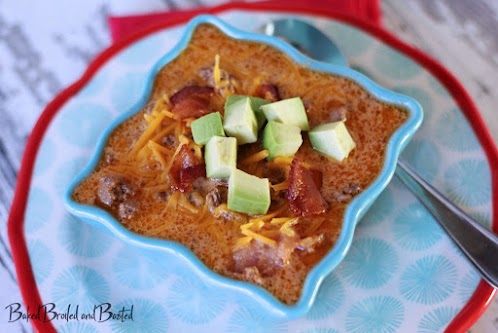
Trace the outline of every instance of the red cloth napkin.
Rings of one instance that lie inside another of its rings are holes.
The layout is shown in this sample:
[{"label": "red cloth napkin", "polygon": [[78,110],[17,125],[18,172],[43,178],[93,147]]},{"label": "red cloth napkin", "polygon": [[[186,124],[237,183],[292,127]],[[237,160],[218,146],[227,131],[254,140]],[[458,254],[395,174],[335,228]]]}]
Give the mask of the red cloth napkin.
[{"label": "red cloth napkin", "polygon": [[[258,2],[258,6],[264,6],[270,8],[277,8],[280,6],[287,6],[292,5],[298,8],[314,9],[318,11],[321,9],[332,9],[346,16],[351,16],[379,26],[381,17],[379,0],[332,0],[312,1],[296,0],[286,1],[278,0],[276,1],[270,1]],[[202,13],[207,13],[219,7],[213,7],[209,8],[199,8],[188,10],[181,10],[130,16],[109,16],[108,21],[113,42],[136,33],[141,30],[161,23],[173,19],[177,20],[188,19]]]}]

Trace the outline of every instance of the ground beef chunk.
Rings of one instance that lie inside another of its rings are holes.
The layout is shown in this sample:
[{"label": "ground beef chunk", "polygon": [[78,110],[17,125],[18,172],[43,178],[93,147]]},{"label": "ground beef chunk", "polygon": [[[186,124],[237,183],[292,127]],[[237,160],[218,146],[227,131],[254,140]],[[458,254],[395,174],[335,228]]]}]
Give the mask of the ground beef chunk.
[{"label": "ground beef chunk", "polygon": [[160,191],[156,193],[156,199],[162,201],[167,202],[171,195],[171,192],[169,191]]},{"label": "ground beef chunk", "polygon": [[345,121],[347,120],[347,114],[348,110],[344,107],[343,107],[330,111],[329,116],[329,120],[330,122]]},{"label": "ground beef chunk", "polygon": [[130,219],[135,214],[138,209],[138,203],[133,198],[136,192],[135,188],[123,177],[115,174],[107,174],[100,179],[99,186],[97,193],[100,202],[116,211],[118,215],[121,219]]},{"label": "ground beef chunk", "polygon": [[138,209],[138,204],[135,200],[129,199],[119,204],[118,210],[118,214],[120,218],[125,219],[131,219]]},{"label": "ground beef chunk", "polygon": [[348,194],[355,195],[359,194],[362,190],[361,186],[360,185],[355,183],[352,183],[348,185],[343,189],[343,193]]},{"label": "ground beef chunk", "polygon": [[346,185],[342,190],[342,191],[336,193],[335,195],[336,201],[344,203],[350,201],[351,199],[362,191],[362,187],[359,184],[353,183]]},{"label": "ground beef chunk", "polygon": [[210,211],[215,208],[219,206],[222,202],[222,200],[219,191],[215,189],[216,190],[213,190],[206,195],[206,198]]},{"label": "ground beef chunk", "polygon": [[100,180],[97,194],[100,201],[107,206],[116,208],[120,203],[126,200],[131,197],[135,194],[135,190],[132,185],[121,176],[112,174],[108,174],[103,176]]},{"label": "ground beef chunk", "polygon": [[108,164],[113,164],[113,163],[115,160],[115,154],[112,148],[108,147],[107,146],[104,150],[104,161]]},{"label": "ground beef chunk", "polygon": [[[237,80],[231,75],[226,71],[220,68],[220,80],[224,83],[223,88],[233,93],[235,93],[239,84]],[[215,88],[214,75],[214,67],[205,67],[200,69],[198,73],[201,78],[211,87]]]},{"label": "ground beef chunk", "polygon": [[199,192],[201,195],[205,196],[210,192],[218,188],[219,187],[228,187],[228,181],[225,179],[219,179],[203,177],[200,177],[193,182],[192,189]]},{"label": "ground beef chunk", "polygon": [[176,145],[176,140],[175,135],[172,134],[172,135],[165,136],[161,141],[163,145],[170,149],[175,149]]},{"label": "ground beef chunk", "polygon": [[263,283],[263,279],[257,267],[253,266],[251,266],[245,268],[243,274],[246,280],[257,284],[260,285],[264,284]]},{"label": "ground beef chunk", "polygon": [[240,223],[242,224],[247,223],[248,219],[249,219],[248,215],[231,210],[228,209],[226,205],[221,205],[221,204],[216,207],[210,206],[209,209],[214,218],[220,220],[222,219],[230,223]]},{"label": "ground beef chunk", "polygon": [[203,178],[198,178],[193,184],[193,191],[197,191],[201,195],[204,197],[208,205],[210,212],[213,213],[215,208],[221,204],[227,202],[228,185],[228,181],[225,179],[210,179],[205,177]]}]

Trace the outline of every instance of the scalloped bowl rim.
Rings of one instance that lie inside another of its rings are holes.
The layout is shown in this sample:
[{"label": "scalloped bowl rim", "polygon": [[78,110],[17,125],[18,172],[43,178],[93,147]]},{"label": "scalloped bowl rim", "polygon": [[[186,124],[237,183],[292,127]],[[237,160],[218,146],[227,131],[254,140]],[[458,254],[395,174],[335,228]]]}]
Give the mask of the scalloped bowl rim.
[{"label": "scalloped bowl rim", "polygon": [[[91,159],[80,174],[78,174],[68,187],[64,194],[64,204],[70,213],[86,222],[109,231],[124,241],[142,248],[158,249],[174,254],[188,263],[195,272],[215,285],[236,290],[254,298],[269,311],[279,317],[290,319],[304,315],[311,307],[323,280],[344,258],[350,248],[357,223],[390,181],[394,173],[399,155],[409,140],[420,126],[423,119],[423,112],[419,103],[411,98],[383,88],[362,74],[349,68],[316,61],[304,55],[288,44],[274,37],[239,30],[212,15],[199,15],[188,22],[179,42],[169,52],[159,59],[148,74],[142,94],[137,103],[126,112],[113,121],[100,137]],[[284,304],[263,288],[248,282],[235,280],[216,273],[203,264],[194,253],[181,244],[173,241],[146,237],[129,231],[109,213],[101,208],[77,203],[72,198],[73,189],[92,172],[99,162],[108,137],[116,127],[142,109],[149,97],[153,87],[154,78],[160,69],[178,56],[188,45],[197,26],[204,23],[212,24],[230,37],[240,40],[268,44],[283,52],[297,63],[308,67],[309,69],[348,78],[360,85],[378,100],[401,107],[410,112],[408,119],[391,137],[388,143],[384,165],[380,173],[373,183],[351,201],[345,212],[342,229],[335,245],[329,253],[309,272],[304,284],[300,299],[293,305]]]}]

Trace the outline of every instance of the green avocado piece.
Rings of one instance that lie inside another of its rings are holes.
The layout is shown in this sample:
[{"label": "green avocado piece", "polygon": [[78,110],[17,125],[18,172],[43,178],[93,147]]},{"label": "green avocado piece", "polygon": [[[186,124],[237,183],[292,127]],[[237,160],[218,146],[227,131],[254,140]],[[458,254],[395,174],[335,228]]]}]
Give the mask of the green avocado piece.
[{"label": "green avocado piece", "polygon": [[308,133],[310,141],[314,149],[324,154],[333,158],[338,161],[341,161],[346,158],[349,154],[356,146],[343,121],[336,122],[320,125],[314,128]]},{"label": "green avocado piece", "polygon": [[263,147],[269,151],[268,159],[272,159],[277,156],[285,156],[292,157],[298,150],[302,143],[301,129],[298,126],[282,124],[274,121],[269,121],[263,131]]},{"label": "green avocado piece", "polygon": [[265,105],[270,103],[266,100],[261,98],[255,97],[250,97],[252,107],[256,117],[258,125],[258,130],[262,128],[266,121],[266,115],[265,117],[263,110],[262,112],[261,106]]},{"label": "green avocado piece", "polygon": [[251,96],[237,95],[231,95],[227,97],[225,104],[225,109],[231,105],[232,104],[244,98],[249,98],[251,103],[251,106],[255,115],[257,122],[258,126],[258,130],[261,129],[266,121],[266,118],[263,112],[260,107],[263,105],[270,103],[266,100],[261,98]]},{"label": "green avocado piece", "polygon": [[261,178],[244,172],[238,169],[234,169],[231,174],[228,183],[228,209],[243,213],[256,215],[257,214],[266,214],[270,206],[271,201],[270,196],[270,181],[266,178]]},{"label": "green avocado piece", "polygon": [[251,105],[250,99],[248,97],[244,97],[235,102],[230,104],[225,110],[225,113],[223,125],[225,132],[230,136],[237,138],[237,142],[239,145],[249,143],[257,142],[257,121]]},{"label": "green avocado piece", "polygon": [[237,149],[237,139],[231,137],[214,136],[206,143],[204,155],[206,166],[206,176],[212,178],[228,178],[233,170],[236,169]]},{"label": "green avocado piece", "polygon": [[305,110],[304,105],[300,97],[295,97],[260,106],[269,122],[272,120],[278,122],[289,125],[293,125],[298,127],[302,130],[307,131],[309,130],[309,125],[307,115]]},{"label": "green avocado piece", "polygon": [[214,136],[225,136],[225,133],[223,127],[221,114],[219,112],[215,112],[206,115],[195,120],[191,123],[191,127],[193,138],[196,144],[200,145],[204,145]]}]

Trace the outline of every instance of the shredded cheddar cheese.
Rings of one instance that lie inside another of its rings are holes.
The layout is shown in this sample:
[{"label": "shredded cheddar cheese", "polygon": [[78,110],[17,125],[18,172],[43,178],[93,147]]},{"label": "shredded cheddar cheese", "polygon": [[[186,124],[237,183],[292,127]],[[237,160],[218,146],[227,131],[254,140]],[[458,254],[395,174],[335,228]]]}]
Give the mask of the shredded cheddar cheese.
[{"label": "shredded cheddar cheese", "polygon": [[219,217],[225,212],[228,212],[228,207],[226,203],[222,203],[214,209],[213,213],[214,217],[218,218]]},{"label": "shredded cheddar cheese", "polygon": [[179,192],[175,191],[171,196],[168,201],[165,209],[168,210],[175,209],[177,205],[180,194]]},{"label": "shredded cheddar cheese", "polygon": [[244,224],[240,226],[240,228],[241,230],[248,229],[252,227],[252,223],[250,222],[245,224]]},{"label": "shredded cheddar cheese", "polygon": [[182,135],[179,136],[179,140],[181,144],[189,144],[190,142],[190,141],[186,136],[182,134]]},{"label": "shredded cheddar cheese", "polygon": [[277,192],[278,192],[282,190],[288,189],[289,185],[289,181],[285,181],[278,184],[272,185],[270,186]]},{"label": "shredded cheddar cheese", "polygon": [[240,238],[237,242],[235,247],[238,249],[249,244],[252,239],[260,241],[268,245],[272,246],[276,246],[277,242],[274,240],[261,234],[256,232],[261,230],[265,226],[265,222],[259,218],[249,220],[249,222],[244,224],[240,226],[241,232],[245,237]]},{"label": "shredded cheddar cheese", "polygon": [[293,158],[290,157],[278,156],[274,158],[272,162],[275,164],[286,165],[290,165],[292,162]]},{"label": "shredded cheddar cheese", "polygon": [[207,229],[210,234],[216,239],[217,243],[221,245],[224,249],[224,251],[229,251],[229,250],[224,239],[222,232],[220,229],[220,226],[216,224],[210,224]]},{"label": "shredded cheddar cheese", "polygon": [[202,159],[202,151],[200,146],[196,144],[194,144],[193,147],[196,157],[199,157],[197,158]]},{"label": "shredded cheddar cheese", "polygon": [[282,224],[292,219],[293,218],[287,217],[283,217],[279,218],[272,218],[270,222],[272,224]]},{"label": "shredded cheddar cheese", "polygon": [[177,148],[174,153],[165,169],[165,172],[168,173],[171,168],[171,167],[176,156],[177,156],[181,149],[183,145],[189,144],[190,140],[183,135],[180,135],[179,138],[179,144]]},{"label": "shredded cheddar cheese", "polygon": [[254,229],[259,230],[264,226],[265,222],[259,219],[253,222]]},{"label": "shredded cheddar cheese", "polygon": [[154,105],[154,107],[151,112],[151,114],[159,114],[161,110],[165,108],[166,106],[165,104],[165,100],[163,98],[159,98]]},{"label": "shredded cheddar cheese", "polygon": [[249,229],[244,229],[240,231],[246,236],[249,236],[256,240],[261,241],[261,242],[271,246],[276,246],[277,244],[278,243],[274,240],[252,231]]},{"label": "shredded cheddar cheese", "polygon": [[137,159],[143,162],[148,160],[150,155],[150,150],[148,149],[144,149],[147,147],[142,147],[138,152],[136,156],[137,156]]},{"label": "shredded cheddar cheese", "polygon": [[169,222],[167,223],[161,224],[161,225],[148,231],[147,234],[150,236],[156,236],[162,232],[168,229],[171,223]]},{"label": "shredded cheddar cheese", "polygon": [[185,195],[180,195],[179,202],[178,201],[179,207],[179,208],[183,210],[185,212],[192,214],[196,214],[198,213],[198,209],[192,205],[186,197]]},{"label": "shredded cheddar cheese", "polygon": [[250,243],[253,239],[252,237],[248,236],[244,236],[237,240],[237,241],[234,247],[234,250],[238,250],[250,244]]},{"label": "shredded cheddar cheese", "polygon": [[150,140],[151,141],[157,142],[159,140],[163,138],[171,132],[175,127],[176,123],[174,122],[173,122],[159,131],[157,134],[153,136]]},{"label": "shredded cheddar cheese", "polygon": [[150,149],[154,149],[164,154],[169,154],[172,152],[169,149],[157,143],[152,140],[149,140],[148,144],[147,144]]},{"label": "shredded cheddar cheese", "polygon": [[294,237],[295,236],[295,232],[291,227],[297,223],[299,219],[300,218],[292,218],[294,219],[290,219],[286,222],[280,227],[280,231],[290,237]]},{"label": "shredded cheddar cheese", "polygon": [[263,220],[259,219],[250,219],[249,222],[241,226],[241,229],[246,229],[254,227],[255,230],[259,230],[263,227],[265,223]]},{"label": "shredded cheddar cheese", "polygon": [[258,217],[258,219],[265,221],[270,220],[275,217],[279,215],[284,212],[287,208],[287,204],[285,204],[280,207],[274,212],[269,214],[263,215]]},{"label": "shredded cheddar cheese", "polygon": [[144,114],[143,116],[145,120],[149,123],[152,122],[155,118],[155,116],[154,115]]},{"label": "shredded cheddar cheese", "polygon": [[162,183],[154,186],[148,186],[144,188],[144,190],[151,193],[155,193],[163,191],[168,191],[170,188],[170,186],[166,184]]},{"label": "shredded cheddar cheese", "polygon": [[197,223],[201,222],[204,218],[206,214],[209,210],[208,203],[206,199],[204,203],[203,209],[199,217],[195,222],[196,223]]},{"label": "shredded cheddar cheese", "polygon": [[136,154],[145,144],[159,127],[165,116],[164,114],[160,114],[152,121],[151,121],[146,129],[142,134],[135,144],[131,152],[132,155],[136,155]]},{"label": "shredded cheddar cheese", "polygon": [[252,155],[241,161],[239,162],[243,164],[255,163],[260,161],[268,157],[269,155],[269,151],[267,150],[262,150]]},{"label": "shredded cheddar cheese", "polygon": [[165,168],[167,164],[167,163],[161,153],[162,149],[165,149],[162,147],[154,142],[149,140],[148,145],[149,148],[151,149],[154,156],[159,162],[163,168]]},{"label": "shredded cheddar cheese", "polygon": [[167,117],[169,118],[176,119],[175,114],[174,114],[171,112],[165,109],[161,111],[161,115],[162,114]]},{"label": "shredded cheddar cheese", "polygon": [[215,62],[213,70],[213,74],[214,84],[215,88],[218,89],[221,87],[221,77],[220,62],[220,58],[219,54],[216,54],[215,57]]}]

